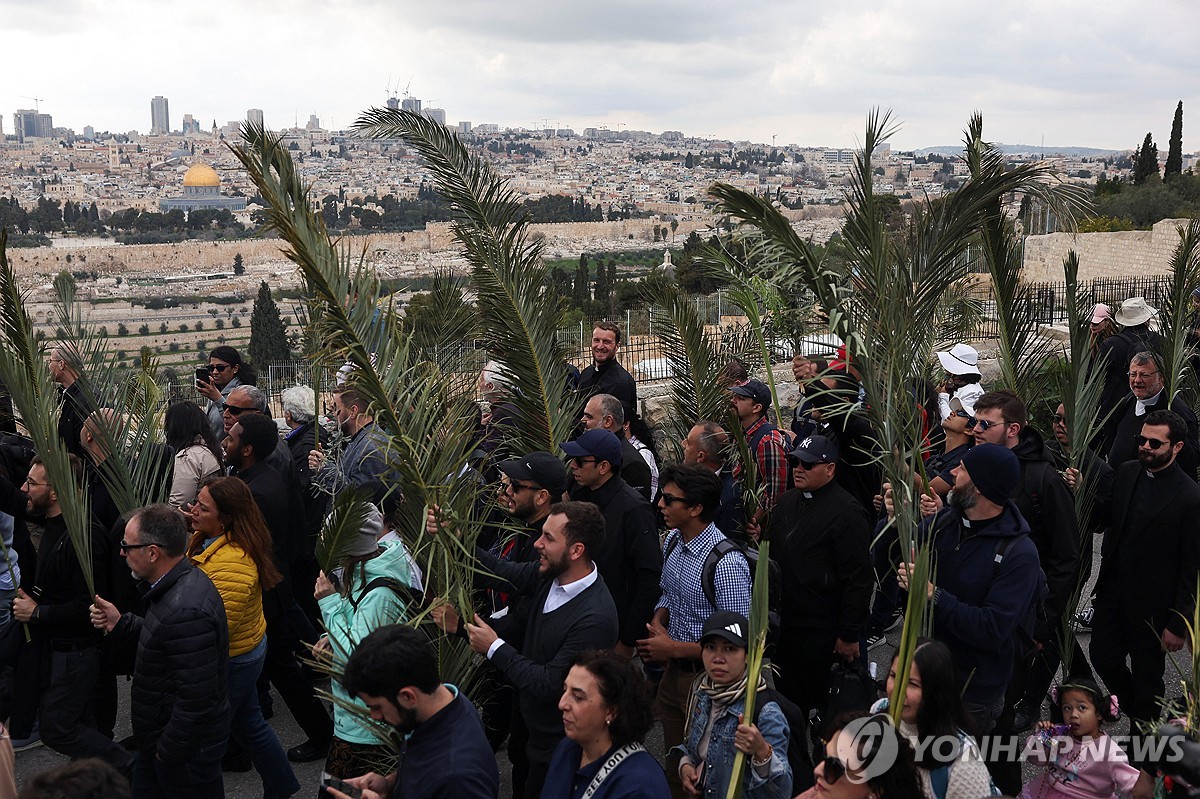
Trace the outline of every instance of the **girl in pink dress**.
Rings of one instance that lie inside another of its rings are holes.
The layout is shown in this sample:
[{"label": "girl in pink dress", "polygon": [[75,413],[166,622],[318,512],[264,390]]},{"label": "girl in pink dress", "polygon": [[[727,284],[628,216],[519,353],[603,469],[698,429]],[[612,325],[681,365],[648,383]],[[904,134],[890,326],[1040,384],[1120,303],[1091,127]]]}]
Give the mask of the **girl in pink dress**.
[{"label": "girl in pink dress", "polygon": [[1129,796],[1141,772],[1129,764],[1125,753],[1101,728],[1105,721],[1115,721],[1119,715],[1117,696],[1105,696],[1095,683],[1087,680],[1075,680],[1052,689],[1052,721],[1039,721],[1038,730],[1027,742],[1025,754],[1029,761],[1046,765],[1046,772],[1025,785],[1019,799],[1109,799]]}]

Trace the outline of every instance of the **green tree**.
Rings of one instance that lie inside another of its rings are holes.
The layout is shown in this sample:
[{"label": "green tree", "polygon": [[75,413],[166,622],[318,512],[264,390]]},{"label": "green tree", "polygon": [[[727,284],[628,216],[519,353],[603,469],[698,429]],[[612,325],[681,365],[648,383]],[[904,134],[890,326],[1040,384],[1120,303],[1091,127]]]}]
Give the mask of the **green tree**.
[{"label": "green tree", "polygon": [[242,275],[245,273],[245,269],[242,255],[238,252],[235,256],[233,264],[233,271],[235,275]]},{"label": "green tree", "polygon": [[589,298],[588,280],[589,276],[588,262],[586,254],[581,254],[576,272],[573,289],[573,298],[575,307],[585,307]]},{"label": "green tree", "polygon": [[249,355],[252,363],[262,366],[272,362],[288,360],[292,357],[288,346],[286,332],[279,309],[271,295],[269,285],[262,280],[253,307],[251,321],[251,335],[249,345]]},{"label": "green tree", "polygon": [[1179,101],[1174,116],[1169,143],[1168,155],[1165,163],[1163,175],[1164,180],[1169,180],[1182,174],[1182,141],[1183,119],[1183,103]]},{"label": "green tree", "polygon": [[1157,147],[1152,138],[1152,134],[1148,132],[1145,137],[1143,144],[1135,151],[1134,166],[1134,185],[1142,185],[1152,176],[1159,177],[1158,154]]},{"label": "green tree", "polygon": [[691,151],[688,151],[685,157],[685,168],[689,169],[693,169],[695,166],[695,160],[693,155]]}]

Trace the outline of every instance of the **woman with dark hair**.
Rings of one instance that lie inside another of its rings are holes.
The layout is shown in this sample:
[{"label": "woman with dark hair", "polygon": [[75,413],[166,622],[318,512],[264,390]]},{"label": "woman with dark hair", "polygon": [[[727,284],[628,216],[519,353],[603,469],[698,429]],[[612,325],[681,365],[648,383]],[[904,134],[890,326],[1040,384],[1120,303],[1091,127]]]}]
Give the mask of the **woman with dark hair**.
[{"label": "woman with dark hair", "polygon": [[657,497],[658,493],[660,472],[659,465],[660,457],[655,444],[653,433],[643,418],[639,416],[624,421],[626,438],[638,453],[646,462],[651,474],[651,497]]},{"label": "woman with dark hair", "polygon": [[733,762],[738,751],[745,753],[747,760],[742,776],[743,796],[749,799],[788,799],[792,794],[793,776],[788,759],[789,725],[781,707],[767,692],[766,680],[761,674],[754,689],[758,701],[753,719],[745,718],[746,695],[749,689],[747,671],[749,622],[743,615],[729,611],[716,611],[705,622],[700,640],[704,673],[695,685],[689,708],[684,745],[673,751],[680,751],[679,773],[685,791],[691,796],[726,797],[732,776]]},{"label": "woman with dark hair", "polygon": [[263,782],[264,797],[290,797],[301,788],[279,740],[262,715],[256,685],[266,657],[266,626],[261,595],[284,579],[273,562],[271,538],[264,519],[246,483],[235,477],[214,477],[204,482],[190,511],[193,532],[188,549],[189,558],[212,579],[224,603],[229,633],[229,662],[228,695],[231,714],[231,737],[250,757]]},{"label": "woman with dark hair", "polygon": [[165,413],[164,430],[166,442],[175,455],[169,503],[176,507],[182,507],[194,501],[204,480],[220,472],[222,464],[221,452],[207,417],[195,402],[183,400],[173,403]]},{"label": "woman with dark hair", "polygon": [[222,345],[215,348],[210,352],[208,365],[209,377],[208,381],[197,381],[196,388],[208,401],[205,411],[214,435],[219,439],[223,436],[224,429],[222,415],[222,405],[234,389],[242,385],[256,385],[257,375],[252,365],[243,360],[239,352],[231,346]]},{"label": "woman with dark hair", "polygon": [[608,651],[587,651],[577,656],[565,680],[560,703],[566,736],[553,753],[540,799],[580,799],[585,795],[593,799],[668,799],[670,792],[662,769],[658,762],[641,744],[654,722],[651,689],[642,671],[627,658]]},{"label": "woman with dark hair", "polygon": [[[943,643],[920,637],[914,654],[901,714],[900,732],[921,755],[915,758],[925,799],[976,799],[995,794],[989,773],[976,742],[966,730],[970,727],[970,720],[962,704],[957,675],[949,648]],[[891,696],[897,680],[897,662],[894,658],[887,680],[887,693]],[[871,709],[875,712],[886,712],[889,700],[884,698]],[[917,745],[917,742],[939,742],[945,740],[951,745]]]},{"label": "woman with dark hair", "polygon": [[[815,785],[795,799],[924,799],[912,748],[904,736],[898,735],[885,716],[852,711],[836,716],[826,728],[824,737],[825,757],[814,766]],[[986,796],[986,792],[973,799]],[[855,730],[853,735],[847,727]]]}]

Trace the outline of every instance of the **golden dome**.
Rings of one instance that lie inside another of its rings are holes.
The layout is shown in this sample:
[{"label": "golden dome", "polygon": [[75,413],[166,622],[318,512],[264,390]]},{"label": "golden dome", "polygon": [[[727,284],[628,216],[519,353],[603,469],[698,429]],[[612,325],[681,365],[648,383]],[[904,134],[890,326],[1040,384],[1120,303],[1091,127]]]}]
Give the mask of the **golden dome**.
[{"label": "golden dome", "polygon": [[186,187],[218,187],[220,184],[220,179],[217,173],[208,165],[201,163],[195,163],[186,172],[183,179],[183,185]]}]

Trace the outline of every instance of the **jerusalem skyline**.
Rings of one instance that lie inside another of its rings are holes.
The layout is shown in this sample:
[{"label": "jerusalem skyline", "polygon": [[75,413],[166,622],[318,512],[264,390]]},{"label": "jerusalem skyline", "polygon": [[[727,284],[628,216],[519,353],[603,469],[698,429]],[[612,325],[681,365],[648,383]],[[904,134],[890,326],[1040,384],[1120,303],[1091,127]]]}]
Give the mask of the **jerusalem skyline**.
[{"label": "jerusalem skyline", "polygon": [[[903,126],[892,142],[900,150],[954,144],[972,111],[982,111],[988,139],[1010,143],[1132,149],[1148,131],[1165,141],[1176,102],[1188,106],[1200,57],[1188,37],[1200,27],[1200,8],[1184,2],[1161,3],[1151,25],[1134,24],[1145,6],[1125,2],[1089,7],[1063,2],[1002,2],[970,16],[948,0],[839,4],[836,8],[751,1],[732,8],[673,2],[612,2],[600,7],[527,0],[515,7],[479,2],[391,7],[352,0],[333,6],[302,0],[280,9],[242,6],[235,16],[176,2],[157,4],[57,0],[37,4],[0,0],[10,32],[9,51],[16,63],[37,64],[0,89],[0,105],[7,123],[15,109],[38,106],[62,127],[150,131],[150,98],[168,97],[174,130],[185,112],[209,128],[261,107],[269,126],[282,129],[315,113],[326,128],[348,128],[360,112],[407,88],[427,106],[446,108],[448,121],[494,122],[502,126],[680,130],[689,136],[853,148],[871,107],[891,109]],[[98,64],[96,81],[80,64]],[[71,54],[69,59],[45,59],[50,51]],[[263,50],[263,41],[287,43]]]}]

